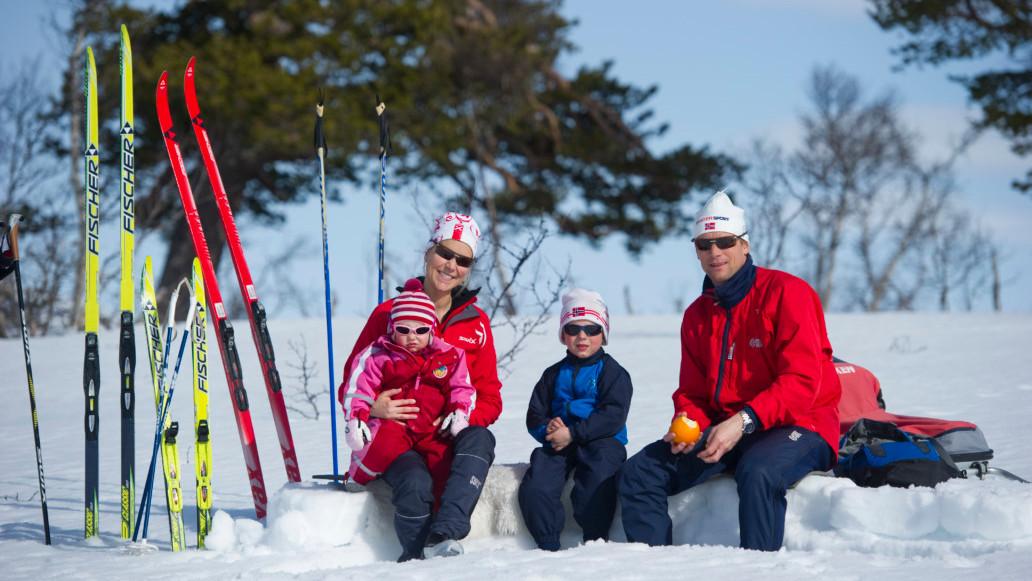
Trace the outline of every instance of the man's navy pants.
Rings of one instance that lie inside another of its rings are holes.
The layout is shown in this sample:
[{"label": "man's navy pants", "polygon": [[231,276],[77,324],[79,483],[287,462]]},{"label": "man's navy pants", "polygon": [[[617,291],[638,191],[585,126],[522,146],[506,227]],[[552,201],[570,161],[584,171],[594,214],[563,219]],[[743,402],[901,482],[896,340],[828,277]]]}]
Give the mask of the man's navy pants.
[{"label": "man's navy pants", "polygon": [[623,469],[619,488],[623,525],[628,541],[660,545],[672,545],[672,522],[668,512],[668,498],[724,472],[732,473],[736,480],[739,498],[740,547],[748,549],[776,551],[783,545],[786,507],[786,490],[812,471],[829,469],[832,461],[832,451],[826,442],[814,432],[799,427],[780,427],[743,436],[742,440],[716,463],[708,464],[698,459],[695,452],[702,450],[701,445],[691,452],[675,455],[671,453],[669,443],[660,440],[647,446],[628,460]]}]

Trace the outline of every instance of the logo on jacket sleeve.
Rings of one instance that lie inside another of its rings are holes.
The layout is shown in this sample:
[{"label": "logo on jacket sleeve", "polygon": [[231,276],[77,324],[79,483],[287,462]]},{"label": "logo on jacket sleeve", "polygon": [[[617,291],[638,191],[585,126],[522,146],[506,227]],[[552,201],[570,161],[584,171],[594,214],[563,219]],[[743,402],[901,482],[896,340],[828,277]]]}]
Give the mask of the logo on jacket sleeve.
[{"label": "logo on jacket sleeve", "polygon": [[448,374],[448,369],[446,365],[443,364],[438,367],[432,371],[433,376],[438,379],[442,379]]}]

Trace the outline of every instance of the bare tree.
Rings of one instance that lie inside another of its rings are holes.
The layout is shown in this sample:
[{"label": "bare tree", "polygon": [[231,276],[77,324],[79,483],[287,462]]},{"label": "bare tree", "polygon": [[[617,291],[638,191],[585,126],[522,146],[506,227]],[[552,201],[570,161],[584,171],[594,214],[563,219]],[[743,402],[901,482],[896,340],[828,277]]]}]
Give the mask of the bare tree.
[{"label": "bare tree", "polygon": [[750,246],[756,259],[778,267],[792,261],[793,250],[804,263],[800,271],[814,285],[824,305],[869,310],[916,308],[934,292],[939,308],[948,308],[954,290],[983,295],[990,290],[976,282],[990,279],[987,241],[973,228],[960,228],[962,210],[955,207],[958,190],[952,171],[957,159],[975,139],[976,132],[967,132],[942,160],[921,161],[919,136],[902,122],[897,101],[891,93],[865,101],[858,80],[831,67],[817,67],[808,88],[812,108],[801,116],[804,138],[800,148],[788,154],[759,140],[753,144],[749,170],[743,180],[746,204],[750,209]]},{"label": "bare tree", "polygon": [[[484,288],[486,296],[486,309],[494,329],[507,328],[512,330],[512,342],[508,349],[498,354],[498,370],[507,375],[516,356],[541,326],[553,316],[555,305],[559,302],[562,291],[569,283],[571,267],[569,261],[563,270],[557,269],[539,256],[534,257],[550,234],[543,220],[539,220],[536,228],[530,228],[526,236],[519,245],[497,247],[493,241],[488,241],[492,247],[487,255],[492,257],[484,267]],[[509,277],[496,279],[490,275],[498,271],[494,260],[504,260]],[[515,304],[511,313],[506,307],[507,302],[518,298],[524,314],[517,317]],[[500,287],[499,280],[505,280],[505,285]]]},{"label": "bare tree", "polygon": [[897,99],[890,93],[865,103],[859,81],[831,66],[814,68],[808,91],[813,110],[801,117],[804,134],[803,144],[790,160],[793,177],[798,183],[802,199],[804,220],[808,223],[803,241],[812,259],[807,275],[817,291],[824,305],[831,305],[834,294],[837,268],[841,253],[848,242],[850,222],[861,204],[876,197],[881,190],[912,162],[912,137],[899,120]]},{"label": "bare tree", "polygon": [[307,419],[319,420],[320,415],[320,407],[326,400],[329,389],[328,385],[320,383],[320,387],[314,386],[314,381],[317,377],[316,369],[318,362],[309,358],[306,341],[303,334],[288,341],[288,347],[294,357],[285,361],[285,365],[292,373],[287,377],[294,380],[293,388],[289,393],[287,408]]},{"label": "bare tree", "polygon": [[[13,71],[0,70],[0,214],[21,213],[25,218],[21,239],[26,306],[30,333],[44,333],[69,314],[67,275],[76,269],[76,258],[67,252],[72,237],[70,219],[72,201],[54,180],[60,160],[46,149],[43,138],[46,122],[42,115],[46,97],[37,76],[38,62],[29,62]],[[13,287],[4,284],[0,289],[0,337],[18,327],[8,322],[17,320]]]},{"label": "bare tree", "polygon": [[780,147],[761,140],[754,140],[749,155],[750,169],[744,177],[744,203],[749,209],[750,252],[757,263],[774,268],[784,268],[788,260],[787,251],[790,240],[790,228],[803,212],[802,196],[794,188],[787,159]]}]

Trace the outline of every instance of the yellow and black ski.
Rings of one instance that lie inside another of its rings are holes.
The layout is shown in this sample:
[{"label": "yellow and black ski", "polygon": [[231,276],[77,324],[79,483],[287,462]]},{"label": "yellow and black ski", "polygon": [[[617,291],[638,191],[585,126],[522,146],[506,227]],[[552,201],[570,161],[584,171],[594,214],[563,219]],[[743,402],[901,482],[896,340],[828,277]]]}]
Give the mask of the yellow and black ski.
[{"label": "yellow and black ski", "polygon": [[194,392],[196,501],[197,505],[197,547],[202,548],[211,525],[211,511],[212,505],[211,476],[212,454],[208,418],[208,376],[205,296],[202,273],[199,260],[194,258],[192,276],[195,301],[195,312],[191,339],[192,344],[193,382]]},{"label": "yellow and black ski", "polygon": [[85,228],[84,271],[85,304],[84,319],[85,345],[83,380],[85,400],[85,416],[84,421],[85,439],[85,539],[97,536],[99,532],[99,485],[98,450],[99,416],[98,397],[100,385],[100,373],[98,343],[99,311],[98,298],[99,248],[99,172],[98,107],[96,69],[92,48],[87,47],[87,54],[84,81],[85,110],[83,135],[85,140],[84,159],[84,216]]},{"label": "yellow and black ski", "polygon": [[[182,492],[179,461],[176,440],[178,433],[178,423],[171,420],[171,414],[166,414],[160,446],[168,509],[170,532],[170,542],[173,552],[185,549],[185,532],[182,516]],[[141,298],[147,342],[147,349],[155,395],[156,410],[160,414],[161,396],[161,375],[164,368],[165,345],[171,341],[171,337],[163,337],[160,322],[153,282],[152,259],[148,256],[145,261],[141,284]]]},{"label": "yellow and black ski", "polygon": [[122,24],[120,53],[121,75],[120,175],[121,197],[120,228],[121,249],[119,370],[121,375],[120,411],[121,415],[121,538],[127,540],[131,538],[134,523],[135,497],[135,384],[136,350],[133,317],[135,305],[133,273],[134,233],[134,133],[132,56],[127,28]]}]

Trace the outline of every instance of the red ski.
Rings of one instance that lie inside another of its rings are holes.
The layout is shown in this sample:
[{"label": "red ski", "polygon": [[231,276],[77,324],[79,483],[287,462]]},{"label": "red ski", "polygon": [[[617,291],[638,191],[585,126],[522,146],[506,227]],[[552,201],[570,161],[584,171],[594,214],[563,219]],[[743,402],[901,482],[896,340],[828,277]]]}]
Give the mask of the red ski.
[{"label": "red ski", "polygon": [[217,205],[238,281],[243,302],[247,308],[253,338],[260,361],[288,479],[293,482],[300,482],[301,478],[279,375],[276,368],[273,346],[267,324],[267,315],[264,307],[258,298],[243,250],[227,196],[214,155],[212,146],[205,127],[196,95],[194,70],[195,58],[191,57],[185,72],[184,89],[187,107],[194,133],[198,143]]},{"label": "red ski", "polygon": [[235,341],[234,332],[222,301],[209,251],[179,145],[174,131],[168,100],[167,70],[161,75],[156,92],[156,106],[159,125],[169,157],[196,253],[200,261],[209,310],[213,317],[215,333],[219,346],[230,392],[250,485],[254,501],[257,519],[262,519],[266,516],[267,496],[245,388],[242,379],[242,370]]}]

